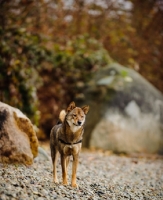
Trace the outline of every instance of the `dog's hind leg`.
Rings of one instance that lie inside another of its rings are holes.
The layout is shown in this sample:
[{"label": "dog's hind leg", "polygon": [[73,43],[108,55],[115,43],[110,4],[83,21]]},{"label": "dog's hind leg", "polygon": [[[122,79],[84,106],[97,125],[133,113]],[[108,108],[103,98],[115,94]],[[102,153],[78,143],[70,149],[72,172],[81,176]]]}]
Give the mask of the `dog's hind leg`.
[{"label": "dog's hind leg", "polygon": [[56,170],[57,165],[58,153],[58,151],[56,150],[54,150],[53,157],[52,156],[53,166],[53,179],[55,183],[58,183],[57,172],[57,168]]},{"label": "dog's hind leg", "polygon": [[78,187],[78,186],[76,182],[76,175],[78,163],[78,154],[74,155],[73,156],[73,160],[72,173],[72,182],[71,183],[72,187]]},{"label": "dog's hind leg", "polygon": [[68,184],[67,177],[67,170],[66,161],[67,157],[65,155],[61,154],[61,161],[62,171],[63,185],[67,185]]}]

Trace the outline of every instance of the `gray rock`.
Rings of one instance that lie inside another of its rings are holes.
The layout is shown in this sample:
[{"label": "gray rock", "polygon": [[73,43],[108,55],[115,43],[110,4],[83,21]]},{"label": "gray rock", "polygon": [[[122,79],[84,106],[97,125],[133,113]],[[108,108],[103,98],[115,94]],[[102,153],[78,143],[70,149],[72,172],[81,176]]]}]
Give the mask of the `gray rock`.
[{"label": "gray rock", "polygon": [[90,105],[90,111],[87,118],[84,136],[83,145],[87,147],[92,147],[106,149],[116,152],[125,152],[129,153],[134,152],[163,153],[163,95],[157,89],[134,70],[124,67],[116,63],[111,63],[108,67],[100,69],[95,75],[93,79],[89,82],[88,87],[84,92],[85,97],[84,102],[79,102],[82,104],[86,104]]},{"label": "gray rock", "polygon": [[42,147],[38,147],[38,155],[35,159],[35,160],[39,160],[39,159],[47,161],[51,160],[49,156],[46,151],[46,149],[45,151]]}]

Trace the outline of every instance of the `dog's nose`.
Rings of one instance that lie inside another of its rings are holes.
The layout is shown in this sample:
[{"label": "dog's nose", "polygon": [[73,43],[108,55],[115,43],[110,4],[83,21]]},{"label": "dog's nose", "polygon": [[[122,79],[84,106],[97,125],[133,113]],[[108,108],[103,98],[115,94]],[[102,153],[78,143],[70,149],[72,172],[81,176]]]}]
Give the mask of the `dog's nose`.
[{"label": "dog's nose", "polygon": [[80,121],[78,121],[78,125],[81,125],[83,123]]}]

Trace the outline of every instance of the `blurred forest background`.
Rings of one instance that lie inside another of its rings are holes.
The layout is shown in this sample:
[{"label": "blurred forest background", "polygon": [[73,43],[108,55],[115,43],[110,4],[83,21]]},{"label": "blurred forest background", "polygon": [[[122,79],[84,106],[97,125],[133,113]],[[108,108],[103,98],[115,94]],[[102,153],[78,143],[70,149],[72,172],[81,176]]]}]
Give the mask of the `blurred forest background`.
[{"label": "blurred forest background", "polygon": [[49,134],[51,127],[56,123],[60,109],[65,108],[70,101],[76,98],[83,98],[82,92],[95,71],[102,67],[106,66],[111,60],[118,62],[126,67],[133,68],[141,74],[158,89],[163,92],[163,2],[159,0],[55,0],[0,0],[0,100],[10,105],[21,109],[32,121],[36,125],[42,129],[45,133]]}]

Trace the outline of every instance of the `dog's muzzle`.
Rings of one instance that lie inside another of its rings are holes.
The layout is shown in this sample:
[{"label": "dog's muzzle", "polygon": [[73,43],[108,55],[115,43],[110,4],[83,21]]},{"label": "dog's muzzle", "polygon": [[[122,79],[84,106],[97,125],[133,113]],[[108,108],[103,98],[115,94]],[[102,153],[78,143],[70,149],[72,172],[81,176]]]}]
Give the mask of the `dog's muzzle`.
[{"label": "dog's muzzle", "polygon": [[73,125],[77,126],[81,126],[82,124],[82,122],[78,121],[77,124],[73,123]]},{"label": "dog's muzzle", "polygon": [[79,124],[80,123],[76,124],[73,123],[73,125],[77,126],[81,126],[82,124],[82,122]]}]

